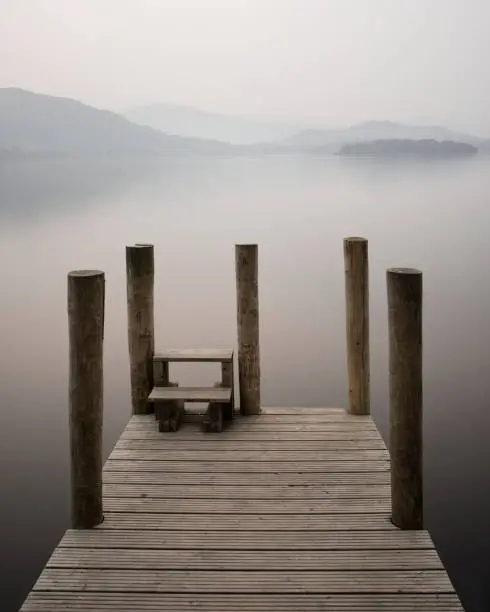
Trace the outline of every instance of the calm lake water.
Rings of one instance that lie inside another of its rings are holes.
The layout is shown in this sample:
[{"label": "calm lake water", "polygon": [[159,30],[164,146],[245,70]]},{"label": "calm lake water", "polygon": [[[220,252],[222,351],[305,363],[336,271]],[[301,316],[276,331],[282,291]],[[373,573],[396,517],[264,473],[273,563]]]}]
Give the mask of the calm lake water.
[{"label": "calm lake water", "polygon": [[[105,456],[109,453],[130,415],[126,319],[125,244],[153,242],[156,259],[156,346],[206,346],[234,344],[236,335],[234,261],[235,242],[258,242],[263,405],[274,406],[346,406],[347,399],[342,238],[353,234],[369,238],[371,303],[372,412],[380,429],[387,440],[388,352],[385,269],[394,266],[419,267],[424,273],[424,354],[426,523],[468,612],[490,610],[490,443],[490,240],[490,158],[405,164],[331,158],[204,159],[101,162],[65,161],[25,162],[0,166],[0,245],[2,298],[0,304],[0,465],[2,500],[0,515],[1,611],[17,611],[69,522],[68,406],[68,348],[66,302],[66,273],[73,268],[98,268],[106,271],[105,394]],[[179,371],[177,378],[190,384],[209,383],[209,371],[205,368]]]}]

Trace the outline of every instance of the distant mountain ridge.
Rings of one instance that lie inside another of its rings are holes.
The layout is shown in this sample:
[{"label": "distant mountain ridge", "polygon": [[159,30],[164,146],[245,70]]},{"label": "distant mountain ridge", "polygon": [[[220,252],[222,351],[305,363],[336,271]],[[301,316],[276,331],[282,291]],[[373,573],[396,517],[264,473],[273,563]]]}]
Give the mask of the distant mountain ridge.
[{"label": "distant mountain ridge", "polygon": [[320,146],[324,152],[337,152],[344,144],[376,140],[415,140],[430,139],[438,141],[448,141],[465,142],[490,151],[490,140],[463,133],[441,126],[430,126],[410,125],[388,121],[368,121],[345,128],[331,129],[320,126],[316,127],[301,125],[297,122],[270,121],[209,112],[189,107],[158,103],[132,109],[125,114],[131,121],[165,131],[169,133],[217,140],[254,147],[256,151],[277,152],[295,151],[308,153],[317,151]]},{"label": "distant mountain ridge", "polygon": [[229,152],[231,147],[224,143],[165,134],[151,128],[133,124],[126,118],[110,111],[97,109],[72,99],[51,96],[14,88],[0,89],[0,149],[5,150],[24,151],[31,154],[42,152],[51,153],[152,154],[223,153]]},{"label": "distant mountain ridge", "polygon": [[149,105],[137,107],[125,112],[125,116],[131,121],[139,125],[145,125],[172,134],[208,139],[213,139],[237,145],[254,145],[260,143],[274,142],[284,139],[303,128],[301,124],[276,120],[257,119],[205,111],[195,108],[164,103],[158,103]]},{"label": "distant mountain ridge", "polygon": [[[16,88],[0,88],[0,159],[13,159],[44,155],[193,155],[233,155],[330,154],[337,153],[343,145],[376,140],[415,140],[426,139],[462,142],[475,146],[482,152],[490,152],[490,140],[455,132],[443,127],[410,126],[387,121],[370,121],[343,129],[300,129],[292,122],[244,118],[205,112],[190,108],[165,105],[166,130],[134,123],[124,116],[107,110],[101,110],[72,99],[40,94]],[[129,115],[136,117],[141,111],[148,118],[149,109],[156,113],[154,124],[161,118],[162,104],[137,109]],[[231,144],[233,138],[243,144]]]}]

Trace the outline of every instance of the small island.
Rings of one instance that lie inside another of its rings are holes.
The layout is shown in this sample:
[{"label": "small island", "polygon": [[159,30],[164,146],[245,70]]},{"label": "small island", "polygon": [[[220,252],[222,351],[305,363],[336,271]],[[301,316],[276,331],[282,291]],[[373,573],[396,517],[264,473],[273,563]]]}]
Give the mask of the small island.
[{"label": "small island", "polygon": [[338,152],[338,155],[345,156],[395,157],[436,158],[443,158],[466,157],[471,156],[477,153],[478,149],[472,145],[462,142],[448,141],[438,141],[431,139],[407,140],[395,139],[385,139],[352,143],[343,145]]}]

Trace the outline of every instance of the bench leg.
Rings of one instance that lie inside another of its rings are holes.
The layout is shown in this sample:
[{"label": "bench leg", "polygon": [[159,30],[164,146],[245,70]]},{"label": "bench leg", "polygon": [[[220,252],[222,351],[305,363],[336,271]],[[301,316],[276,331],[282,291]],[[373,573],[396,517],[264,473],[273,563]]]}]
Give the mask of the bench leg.
[{"label": "bench leg", "polygon": [[[229,406],[230,405],[216,402],[209,402],[207,409],[202,422],[203,431],[220,433],[223,429],[223,421],[226,420],[225,415],[227,408],[229,411]],[[222,382],[215,382],[213,387],[218,388],[222,386]]]},{"label": "bench leg", "polygon": [[[175,386],[174,383],[169,382],[169,362],[153,362],[153,383],[155,387]],[[157,408],[155,406],[155,419],[158,420],[157,412]]]},{"label": "bench leg", "polygon": [[233,419],[234,413],[234,385],[233,362],[223,362],[221,365],[221,385],[214,385],[217,386],[227,387],[231,388],[231,403],[223,405],[223,418],[228,421]]},{"label": "bench leg", "polygon": [[[185,418],[185,402],[182,400],[175,400],[174,403],[179,413],[179,427],[182,422],[184,422]],[[170,382],[169,381],[168,386],[173,387],[178,387],[180,383],[176,382]]]},{"label": "bench leg", "polygon": [[220,433],[223,428],[223,407],[224,405],[220,403],[211,402],[208,404],[208,408],[203,420],[203,429],[208,432],[215,432]]},{"label": "bench leg", "polygon": [[179,429],[184,417],[183,402],[179,401],[163,401],[156,403],[156,413],[159,425],[158,426],[159,432],[165,432],[176,431]]}]

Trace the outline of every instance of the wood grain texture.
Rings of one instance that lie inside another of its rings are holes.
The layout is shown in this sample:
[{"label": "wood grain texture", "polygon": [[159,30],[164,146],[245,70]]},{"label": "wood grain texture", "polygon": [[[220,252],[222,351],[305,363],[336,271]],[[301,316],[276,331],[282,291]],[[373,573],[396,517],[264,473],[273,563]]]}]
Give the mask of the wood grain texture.
[{"label": "wood grain texture", "polygon": [[[207,443],[219,441],[233,443],[257,442],[262,443],[307,443],[314,442],[339,444],[345,441],[359,446],[376,442],[384,444],[376,430],[361,429],[355,432],[348,429],[313,429],[300,430],[287,428],[281,431],[266,429],[256,429],[241,431],[241,426],[237,430],[233,426],[218,435],[207,435]],[[171,440],[163,439],[154,428],[150,431],[130,428],[126,429],[121,436],[121,440],[159,440],[171,442],[194,443],[194,449],[201,438],[201,434],[198,429],[186,422]]]},{"label": "wood grain texture", "polygon": [[[281,462],[288,461],[298,463],[299,469],[304,462],[327,462],[331,461],[340,462],[361,462],[365,460],[372,461],[389,461],[389,455],[387,449],[372,449],[362,450],[358,449],[338,450],[307,450],[301,451],[285,450],[261,450],[257,451],[227,450],[211,450],[201,449],[196,451],[190,450],[179,451],[174,449],[172,453],[172,461],[200,462],[204,461],[227,462]],[[117,447],[110,454],[111,459],[164,461],[169,459],[168,450],[148,449],[130,449]]]},{"label": "wood grain texture", "polygon": [[[274,408],[266,408],[262,407],[260,415],[253,416],[249,419],[242,421],[244,423],[248,421],[255,423],[256,422],[269,421],[271,417],[281,417],[274,422],[302,422],[306,421],[321,422],[343,421],[354,422],[371,422],[372,418],[368,415],[353,415],[342,409],[321,409],[317,408],[309,409],[284,408],[286,409]],[[137,417],[129,419],[128,426],[133,425],[143,424],[148,420],[148,416],[144,415],[134,415]],[[281,409],[285,411],[283,415]]]},{"label": "wood grain texture", "polygon": [[262,414],[258,415],[252,415],[248,418],[242,420],[242,428],[246,426],[252,426],[271,425],[275,424],[280,425],[302,425],[306,424],[327,425],[345,425],[349,427],[353,427],[357,426],[364,427],[368,427],[373,425],[372,421],[364,416],[357,418],[352,415],[343,415],[333,419],[325,415],[313,415],[305,414],[304,416],[298,415],[277,415]]},{"label": "wood grain texture", "polygon": [[[390,486],[390,474],[388,470],[374,472],[307,472],[274,472],[254,473],[252,483],[256,486],[285,486],[291,489],[299,487],[306,491],[310,487],[322,486],[327,487],[334,486],[385,485]],[[214,473],[190,472],[165,472],[151,471],[147,472],[113,471],[106,469],[103,473],[103,483],[139,483],[147,485],[181,485],[185,486],[194,485],[250,486],[251,478],[249,473],[224,472]]]},{"label": "wood grain texture", "polygon": [[254,244],[235,245],[236,288],[237,302],[238,371],[240,412],[244,415],[260,414],[261,400],[260,385],[261,381],[259,328],[258,262],[258,246]]},{"label": "wood grain texture", "polygon": [[453,594],[422,594],[418,593],[380,594],[363,593],[358,595],[336,594],[287,593],[283,594],[233,594],[232,598],[227,594],[215,594],[195,593],[187,595],[179,594],[137,593],[71,592],[35,591],[29,597],[20,612],[103,612],[192,612],[359,612],[464,612],[457,596]]},{"label": "wood grain texture", "polygon": [[305,592],[310,593],[407,593],[453,593],[453,587],[446,573],[442,570],[407,570],[319,571],[229,571],[225,574],[221,571],[130,570],[132,571],[65,568],[63,569],[46,567],[36,584],[34,590],[55,590],[120,592],[187,593],[268,593],[273,594],[278,592],[289,593]]},{"label": "wood grain texture", "polygon": [[285,473],[289,472],[300,473],[314,472],[319,473],[349,473],[372,472],[380,471],[389,472],[389,461],[372,461],[368,460],[356,461],[318,461],[312,462],[304,461],[300,463],[293,461],[258,462],[238,461],[229,462],[217,461],[166,461],[127,459],[112,459],[112,453],[106,464],[106,470],[129,472],[165,472],[228,473],[247,473],[251,474],[264,473]]},{"label": "wood grain texture", "polygon": [[234,350],[230,348],[186,348],[184,349],[163,349],[165,350],[155,352],[153,359],[156,362],[232,362]]},{"label": "wood grain texture", "polygon": [[153,386],[153,367],[152,360],[154,352],[154,246],[139,244],[126,247],[127,306],[128,326],[128,341],[130,361],[131,398],[133,414],[144,414],[153,411],[153,406],[146,401]]},{"label": "wood grain texture", "polygon": [[349,391],[349,412],[353,414],[365,415],[370,413],[370,362],[369,339],[369,284],[368,261],[368,241],[363,238],[352,237],[344,239],[345,288],[346,294],[346,322],[347,356]]},{"label": "wood grain texture", "polygon": [[392,520],[401,529],[423,529],[423,455],[422,422],[423,385],[422,376],[422,274],[419,270],[405,269],[388,269],[387,275],[389,334],[390,451],[392,460]]},{"label": "wood grain texture", "polygon": [[386,450],[383,441],[378,438],[351,440],[266,440],[242,440],[232,437],[228,437],[221,441],[219,437],[214,437],[204,443],[196,444],[196,439],[172,439],[160,437],[150,438],[121,438],[114,448],[132,450],[187,451],[199,452],[216,451],[264,451],[268,452],[275,451],[287,452],[303,450],[307,452],[328,450],[328,452],[362,450]]},{"label": "wood grain texture", "polygon": [[22,608],[23,612],[59,612],[67,610],[91,612],[130,611],[289,612],[321,610],[341,612],[462,612],[462,608],[427,530],[398,530],[391,520],[389,455],[370,418],[336,420],[343,412],[306,411],[308,430],[293,413],[285,431],[270,431],[268,427],[280,427],[282,423],[261,424],[261,416],[237,417],[221,434],[202,433],[198,427],[185,427],[171,436],[158,435],[153,415],[134,415],[103,470],[104,521],[92,530],[67,530]]},{"label": "wood grain texture", "polygon": [[[245,418],[240,418],[240,425],[236,427],[234,425],[228,431],[236,431],[239,435],[255,433],[259,434],[264,433],[303,432],[309,432],[314,435],[319,433],[328,432],[333,432],[343,434],[349,434],[349,437],[355,436],[370,435],[373,437],[378,437],[377,429],[373,423],[357,423],[349,424],[337,422],[330,423],[326,422],[324,423],[320,422],[316,424],[310,421],[305,423],[275,423],[259,422],[255,424],[251,423],[247,423],[249,417]],[[186,432],[196,431],[195,428],[189,427]],[[202,394],[206,393],[205,388],[203,388]],[[359,434],[355,433],[357,430]]]},{"label": "wood grain texture", "polygon": [[369,514],[390,513],[390,502],[388,498],[354,499],[293,499],[284,500],[270,499],[211,499],[203,498],[189,499],[171,498],[163,499],[154,497],[126,498],[108,497],[104,499],[105,512],[130,512],[152,514],[172,513],[179,514],[232,514],[239,515],[243,514],[274,515],[291,514],[311,516],[317,514],[321,515],[350,513],[364,515]]},{"label": "wood grain texture", "polygon": [[315,515],[293,514],[277,514],[273,515],[249,514],[243,514],[239,516],[235,514],[220,514],[218,522],[216,514],[179,514],[162,513],[150,514],[134,512],[105,512],[104,521],[96,529],[174,530],[187,531],[203,531],[216,530],[228,532],[246,532],[260,530],[266,532],[286,530],[305,532],[306,531],[371,531],[398,530],[391,522],[389,512],[382,514],[319,514]]},{"label": "wood grain texture", "polygon": [[433,542],[427,532],[423,531],[374,530],[370,531],[269,531],[265,538],[263,531],[239,531],[231,533],[216,530],[188,532],[184,531],[160,530],[147,531],[133,530],[103,529],[105,530],[68,530],[60,543],[60,547],[65,548],[139,549],[143,550],[150,549],[233,550],[273,550],[277,551],[290,550],[327,550],[331,551],[348,550],[358,551],[381,550],[435,550]]},{"label": "wood grain texture", "polygon": [[[252,424],[244,423],[242,418],[242,424],[240,424],[238,433],[251,435],[256,432],[257,434],[266,433],[299,432],[308,432],[312,434],[327,432],[343,434],[349,433],[350,437],[357,436],[361,437],[364,434],[376,437],[378,435],[374,424],[357,424],[347,425],[340,423],[319,423],[316,425],[311,422],[304,424],[279,424],[257,423],[254,427]],[[218,393],[214,396],[221,397]],[[193,431],[189,427],[187,431]],[[232,428],[228,429],[231,433]]]},{"label": "wood grain texture", "polygon": [[68,274],[69,374],[69,426],[71,469],[71,523],[73,528],[90,528],[98,524],[103,520],[102,502],[102,431],[103,409],[103,347],[104,331],[105,275],[100,271],[73,271]]},{"label": "wood grain texture", "polygon": [[167,499],[176,498],[193,499],[198,498],[215,499],[238,499],[242,500],[251,499],[261,500],[270,499],[278,500],[301,499],[312,499],[316,500],[329,499],[357,499],[390,498],[390,484],[380,485],[365,484],[357,485],[340,484],[330,485],[270,485],[261,486],[253,485],[243,486],[232,485],[189,485],[171,485],[153,484],[150,489],[147,483],[123,484],[110,483],[104,481],[103,492],[105,497],[145,497]]},{"label": "wood grain texture", "polygon": [[69,568],[115,570],[197,570],[248,571],[260,569],[270,571],[313,571],[319,568],[324,572],[331,571],[398,570],[439,570],[443,568],[436,550],[284,550],[261,550],[259,557],[256,550],[220,550],[206,549],[202,550],[158,549],[129,549],[69,548],[60,547],[56,549],[46,565],[50,568]]},{"label": "wood grain texture", "polygon": [[262,414],[290,415],[291,414],[295,415],[300,414],[320,414],[329,416],[333,418],[340,414],[349,416],[345,409],[345,408],[340,407],[274,407],[262,406]]},{"label": "wood grain texture", "polygon": [[154,387],[148,397],[148,402],[168,401],[201,402],[231,402],[231,389],[221,387],[217,388],[213,387]]}]

